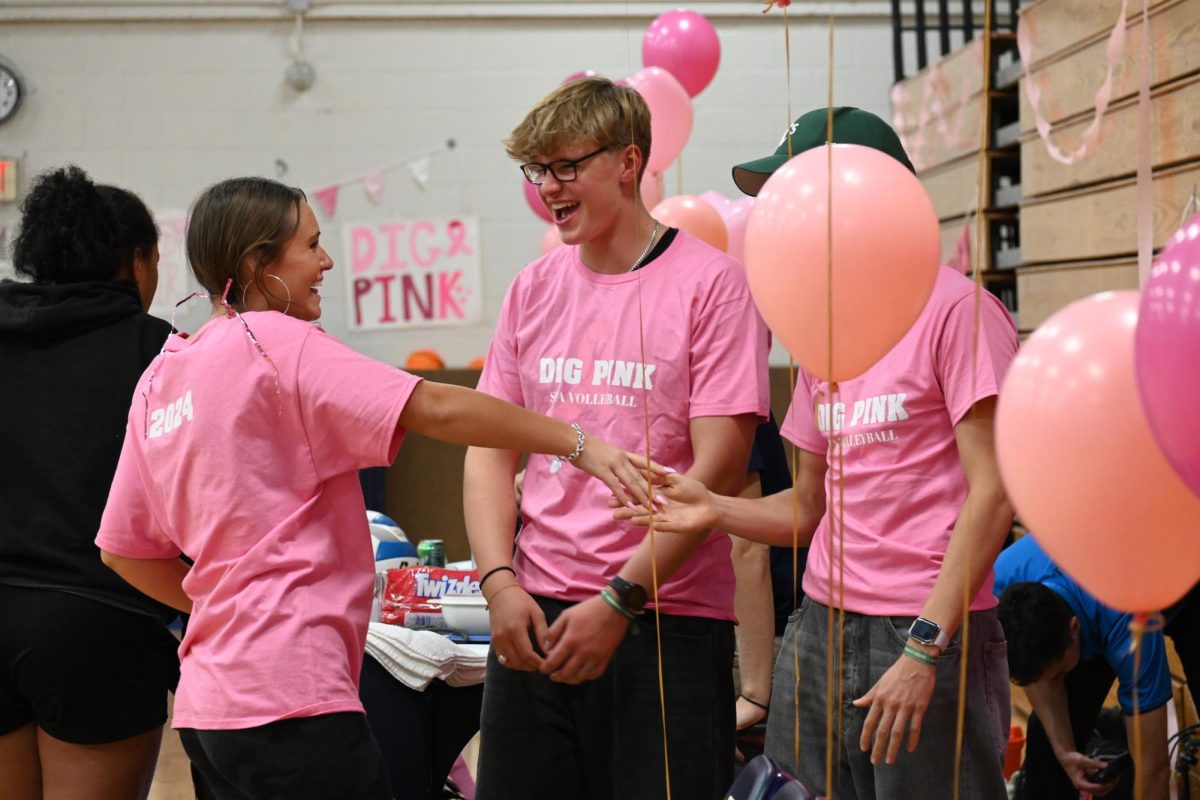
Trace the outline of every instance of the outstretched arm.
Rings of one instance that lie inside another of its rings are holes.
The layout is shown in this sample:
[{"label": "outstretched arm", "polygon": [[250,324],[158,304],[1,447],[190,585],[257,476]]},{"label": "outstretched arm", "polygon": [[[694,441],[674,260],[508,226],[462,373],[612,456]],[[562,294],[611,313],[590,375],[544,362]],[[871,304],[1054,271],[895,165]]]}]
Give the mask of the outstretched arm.
[{"label": "outstretched arm", "polygon": [[[670,474],[656,492],[667,501],[654,514],[655,529],[662,532],[696,534],[712,529],[718,529],[748,540],[786,547],[808,546],[825,512],[825,478],[827,463],[824,455],[800,449],[795,485],[790,489],[762,498],[733,497],[711,491],[702,483],[689,476]],[[614,500],[615,518],[646,526],[650,524],[650,514],[643,508],[622,507]]]},{"label": "outstretched arm", "polygon": [[[565,456],[575,451],[578,443],[578,433],[568,424],[470,389],[423,380],[414,390],[399,418],[400,427],[451,443],[519,452],[530,452]],[[649,502],[649,494],[639,467],[640,459],[619,449],[596,437],[588,437],[582,453],[571,464],[602,480],[622,501]]]}]

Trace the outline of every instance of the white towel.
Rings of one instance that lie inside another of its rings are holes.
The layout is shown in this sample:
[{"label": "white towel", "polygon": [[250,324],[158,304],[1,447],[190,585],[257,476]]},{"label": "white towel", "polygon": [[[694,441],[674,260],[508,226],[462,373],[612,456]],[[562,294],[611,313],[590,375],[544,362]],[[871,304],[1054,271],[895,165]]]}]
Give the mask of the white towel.
[{"label": "white towel", "polygon": [[400,682],[421,692],[435,679],[441,679],[453,686],[464,686],[477,684],[483,681],[488,649],[487,645],[458,645],[440,634],[430,631],[415,630],[383,623],[370,623],[367,636],[366,651]]}]

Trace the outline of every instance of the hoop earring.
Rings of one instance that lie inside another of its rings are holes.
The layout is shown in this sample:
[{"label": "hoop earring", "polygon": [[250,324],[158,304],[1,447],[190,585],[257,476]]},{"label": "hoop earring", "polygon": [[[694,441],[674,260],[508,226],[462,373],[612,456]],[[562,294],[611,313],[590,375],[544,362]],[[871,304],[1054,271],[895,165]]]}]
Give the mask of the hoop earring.
[{"label": "hoop earring", "polygon": [[287,302],[282,313],[286,315],[290,307],[292,300],[289,286],[277,275],[268,273],[264,273],[269,277],[276,279],[283,285],[287,294]]}]

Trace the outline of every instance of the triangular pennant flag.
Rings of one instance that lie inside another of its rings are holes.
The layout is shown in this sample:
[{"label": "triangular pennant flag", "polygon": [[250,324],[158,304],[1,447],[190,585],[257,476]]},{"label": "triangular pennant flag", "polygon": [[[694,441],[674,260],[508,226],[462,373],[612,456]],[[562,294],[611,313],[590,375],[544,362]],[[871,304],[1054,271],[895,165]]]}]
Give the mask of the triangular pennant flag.
[{"label": "triangular pennant flag", "polygon": [[382,192],[384,188],[385,180],[383,171],[377,170],[366,174],[363,179],[363,186],[372,203],[378,203]]},{"label": "triangular pennant flag", "polygon": [[332,218],[336,213],[339,189],[338,185],[334,184],[313,191],[313,197],[318,203],[322,209],[326,217]]},{"label": "triangular pennant flag", "polygon": [[430,179],[431,162],[432,160],[430,156],[425,156],[407,164],[408,169],[419,188],[424,190]]}]

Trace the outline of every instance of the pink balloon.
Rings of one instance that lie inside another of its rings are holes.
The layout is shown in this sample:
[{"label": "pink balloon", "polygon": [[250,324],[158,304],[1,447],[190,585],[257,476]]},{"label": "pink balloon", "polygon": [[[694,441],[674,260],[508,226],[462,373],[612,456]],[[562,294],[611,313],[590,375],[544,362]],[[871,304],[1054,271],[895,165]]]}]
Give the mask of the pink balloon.
[{"label": "pink balloon", "polygon": [[650,214],[665,225],[678,228],[704,241],[718,249],[726,250],[727,238],[724,224],[718,212],[712,206],[696,197],[685,195],[680,195],[668,199],[658,204]]},{"label": "pink balloon", "polygon": [[754,205],[755,197],[743,197],[736,200],[728,201],[724,208],[717,208],[725,223],[728,239],[727,253],[743,263],[745,259],[745,243],[747,223]]},{"label": "pink balloon", "polygon": [[564,84],[585,78],[596,76],[598,73],[587,68],[586,70],[577,71],[567,76],[562,82]]},{"label": "pink balloon", "polygon": [[651,151],[647,159],[647,172],[661,173],[679,156],[690,135],[693,124],[693,112],[690,98],[678,81],[668,72],[658,67],[648,67],[630,76],[625,82],[643,96],[651,114]]},{"label": "pink balloon", "polygon": [[1007,374],[1000,396],[995,431],[997,454],[1004,483],[1023,523],[1034,532],[1050,557],[1102,603],[1126,612],[1158,612],[1187,592],[1200,576],[1200,501],[1174,472],[1155,443],[1141,409],[1135,378],[1134,335],[1138,320],[1137,292],[1105,292],[1073,303],[1050,317],[1023,345]]},{"label": "pink balloon", "polygon": [[645,32],[642,47],[643,64],[647,67],[660,67],[671,73],[691,97],[695,97],[711,82],[718,68],[720,57],[720,44],[715,28],[704,16],[686,9],[678,9],[663,14],[654,20]]},{"label": "pink balloon", "polygon": [[553,215],[543,202],[537,186],[522,179],[523,190],[526,201],[530,208],[535,214],[546,222],[553,223],[554,221]]},{"label": "pink balloon", "polygon": [[833,363],[829,364],[829,227],[827,148],[813,148],[789,160],[764,184],[755,201],[745,229],[744,260],[752,294],[765,322],[803,367],[821,380],[844,380],[858,376],[871,367],[903,337],[924,308],[936,279],[940,242],[938,220],[928,196],[915,175],[891,157],[870,147],[838,144],[833,146],[832,281]]},{"label": "pink balloon", "polygon": [[556,225],[550,225],[546,230],[541,239],[540,252],[543,256],[550,251],[563,244],[560,234]]},{"label": "pink balloon", "polygon": [[640,191],[644,206],[648,209],[652,209],[662,201],[664,193],[664,187],[662,175],[658,173],[651,173],[648,169],[644,174],[640,186]]},{"label": "pink balloon", "polygon": [[709,204],[720,213],[724,216],[723,210],[731,201],[723,195],[713,190],[708,190],[698,195],[698,198]]},{"label": "pink balloon", "polygon": [[1168,461],[1194,493],[1200,496],[1200,414],[1196,413],[1200,392],[1200,214],[1196,214],[1174,235],[1160,255],[1143,290],[1135,346],[1138,389],[1150,428]]}]

